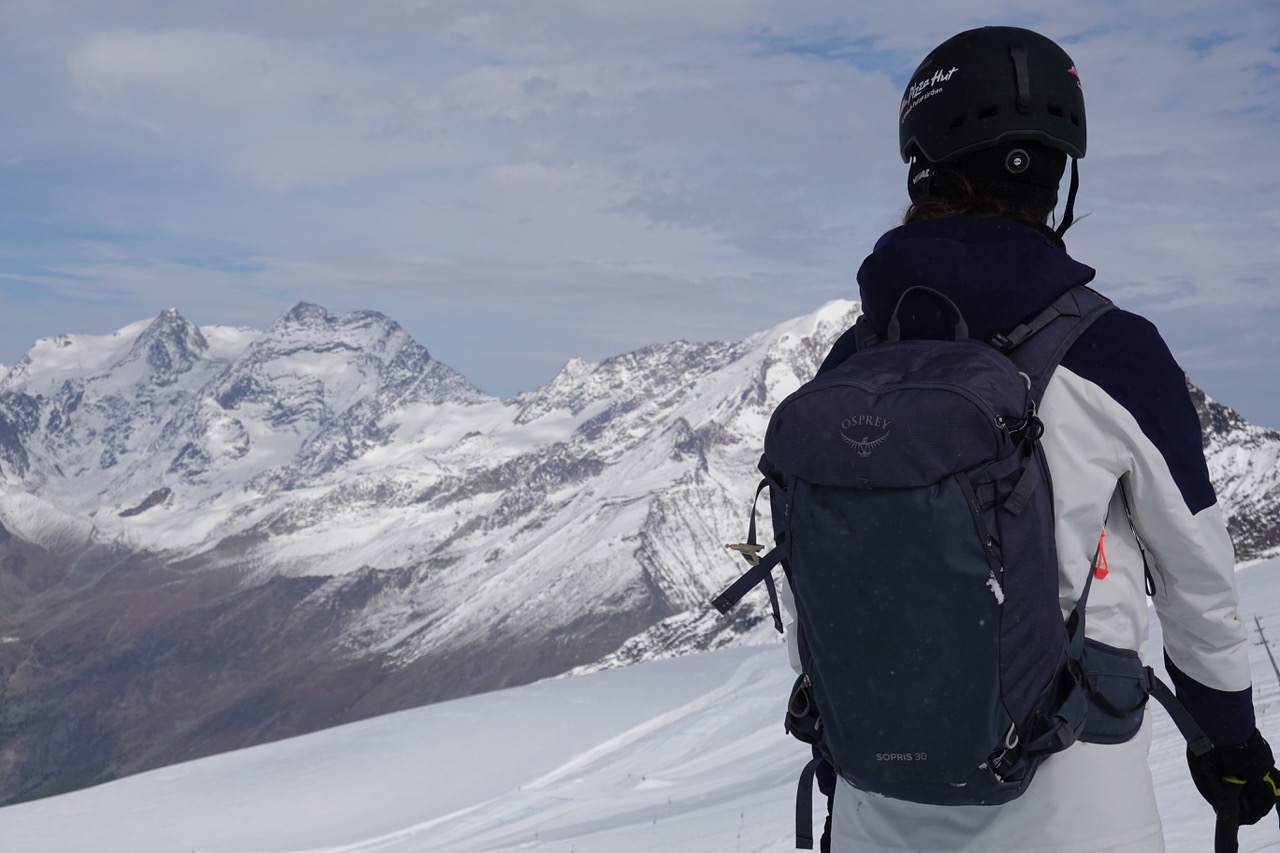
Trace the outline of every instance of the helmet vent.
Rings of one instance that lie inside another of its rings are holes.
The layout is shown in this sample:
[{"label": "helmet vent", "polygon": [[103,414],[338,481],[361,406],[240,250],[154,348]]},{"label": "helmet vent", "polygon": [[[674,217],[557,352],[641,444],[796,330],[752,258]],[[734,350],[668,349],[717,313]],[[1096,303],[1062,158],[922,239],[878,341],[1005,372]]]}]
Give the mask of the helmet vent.
[{"label": "helmet vent", "polygon": [[1053,116],[1059,118],[1064,118],[1065,114],[1063,108],[1056,104],[1048,104],[1047,109],[1048,113]]},{"label": "helmet vent", "polygon": [[1072,112],[1070,117],[1072,124],[1078,127],[1082,124],[1081,120],[1078,114],[1074,112]]},{"label": "helmet vent", "polygon": [[1000,104],[984,106],[979,110],[978,115],[979,120],[992,118],[998,114],[1000,109]]},{"label": "helmet vent", "polygon": [[952,129],[956,129],[963,125],[966,118],[964,114],[956,115],[951,122],[950,127]]}]

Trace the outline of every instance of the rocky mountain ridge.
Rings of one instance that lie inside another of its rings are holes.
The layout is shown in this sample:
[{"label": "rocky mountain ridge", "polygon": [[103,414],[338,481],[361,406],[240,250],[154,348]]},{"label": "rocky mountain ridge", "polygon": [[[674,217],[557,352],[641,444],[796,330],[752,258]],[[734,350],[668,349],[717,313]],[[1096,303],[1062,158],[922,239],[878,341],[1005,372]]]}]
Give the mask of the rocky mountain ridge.
[{"label": "rocky mountain ridge", "polygon": [[[721,544],[738,539],[755,484],[759,439],[772,408],[814,370],[834,338],[858,316],[857,303],[837,302],[740,342],[659,344],[592,364],[574,359],[545,387],[504,400],[486,396],[376,311],[335,316],[317,306],[299,303],[265,331],[193,325],[174,310],[106,336],[66,336],[40,341],[0,382],[0,682],[0,801],[29,796],[396,709],[564,673],[767,638],[763,601],[751,601],[728,623],[705,604],[741,567]],[[1199,395],[1206,449],[1244,558],[1280,549],[1280,438]]]}]

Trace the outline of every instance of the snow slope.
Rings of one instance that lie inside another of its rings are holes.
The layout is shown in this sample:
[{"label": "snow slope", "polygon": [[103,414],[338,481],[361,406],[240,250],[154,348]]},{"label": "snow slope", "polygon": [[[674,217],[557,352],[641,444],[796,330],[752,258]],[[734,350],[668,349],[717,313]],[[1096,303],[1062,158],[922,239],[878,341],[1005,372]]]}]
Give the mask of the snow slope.
[{"label": "snow slope", "polygon": [[[544,682],[393,714],[285,741],[173,766],[46,800],[0,809],[0,844],[7,853],[378,853],[639,853],[643,851],[783,853],[792,849],[793,788],[806,751],[781,732],[782,699],[792,680],[782,646],[735,648]],[[1210,850],[1213,818],[1190,784],[1183,760],[1183,744],[1164,711],[1156,709],[1152,762],[1170,852]],[[1280,742],[1280,683],[1255,632],[1255,613],[1273,644],[1280,640],[1280,558],[1240,569],[1242,612],[1255,641],[1250,649],[1261,728]],[[1273,814],[1260,825],[1241,830],[1241,852],[1280,850],[1280,830]]]}]

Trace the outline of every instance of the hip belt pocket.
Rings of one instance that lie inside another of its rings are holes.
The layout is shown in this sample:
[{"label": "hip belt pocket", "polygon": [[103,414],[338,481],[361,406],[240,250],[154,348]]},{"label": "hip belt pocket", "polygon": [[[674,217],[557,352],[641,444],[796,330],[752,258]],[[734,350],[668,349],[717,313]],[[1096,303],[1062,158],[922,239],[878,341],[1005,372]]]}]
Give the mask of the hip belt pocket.
[{"label": "hip belt pocket", "polygon": [[1086,638],[1081,661],[1081,680],[1089,705],[1085,725],[1079,739],[1085,742],[1108,744],[1125,742],[1135,736],[1141,726],[1147,700],[1149,696],[1144,667],[1137,651],[1117,648]]}]

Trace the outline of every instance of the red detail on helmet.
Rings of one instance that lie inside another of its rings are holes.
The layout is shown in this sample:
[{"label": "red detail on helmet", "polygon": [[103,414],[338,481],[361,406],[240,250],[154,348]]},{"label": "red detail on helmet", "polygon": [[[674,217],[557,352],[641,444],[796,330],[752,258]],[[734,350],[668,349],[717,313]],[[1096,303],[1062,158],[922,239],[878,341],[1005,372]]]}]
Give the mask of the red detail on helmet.
[{"label": "red detail on helmet", "polygon": [[1074,65],[1068,69],[1068,73],[1073,75],[1079,78],[1079,73]]}]

